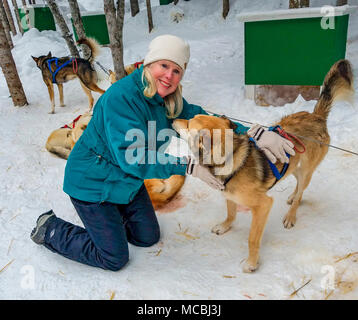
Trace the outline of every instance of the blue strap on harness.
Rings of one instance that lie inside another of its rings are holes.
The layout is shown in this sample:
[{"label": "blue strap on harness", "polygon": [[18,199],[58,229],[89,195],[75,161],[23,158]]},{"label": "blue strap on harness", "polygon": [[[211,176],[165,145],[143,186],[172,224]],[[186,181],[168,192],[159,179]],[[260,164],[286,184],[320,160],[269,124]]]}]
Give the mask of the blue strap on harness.
[{"label": "blue strap on harness", "polygon": [[[280,173],[275,165],[269,160],[268,160],[272,171],[275,176],[277,180],[277,181],[281,179],[285,174],[288,168],[289,164],[290,163],[285,163],[282,169],[281,173]],[[277,125],[278,126],[273,127],[269,127],[268,131],[273,131],[277,133],[278,133],[276,129],[281,127]],[[286,152],[286,156],[290,159],[290,155],[287,153]]]},{"label": "blue strap on harness", "polygon": [[[69,64],[72,63],[73,59],[69,60],[60,66],[58,66],[58,58],[54,57],[56,58],[54,58],[47,60],[48,68],[52,76],[52,81],[53,83],[57,83],[55,78],[58,72],[63,68]],[[55,61],[56,67],[55,71],[53,72],[51,68],[51,62],[54,61]]]}]

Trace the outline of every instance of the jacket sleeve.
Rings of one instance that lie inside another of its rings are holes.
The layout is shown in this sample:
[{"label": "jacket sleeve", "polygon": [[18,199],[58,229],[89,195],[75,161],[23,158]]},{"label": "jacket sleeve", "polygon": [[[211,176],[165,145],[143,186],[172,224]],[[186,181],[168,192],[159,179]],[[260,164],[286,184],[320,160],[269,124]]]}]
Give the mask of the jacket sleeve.
[{"label": "jacket sleeve", "polygon": [[[117,94],[103,100],[103,118],[105,126],[105,138],[108,143],[108,147],[113,158],[124,172],[144,180],[145,179],[159,178],[164,179],[168,178],[172,175],[185,175],[186,169],[186,158],[176,157],[159,152],[154,148],[148,149],[148,133],[147,122],[143,113],[143,107],[139,106],[135,101],[129,101],[124,94],[120,95]],[[156,136],[151,138],[156,140]]]},{"label": "jacket sleeve", "polygon": [[[186,119],[188,120],[194,117],[195,115],[200,114],[208,115],[208,113],[198,105],[190,104],[183,98],[183,109],[182,113],[177,117],[181,119]],[[237,122],[232,121],[237,125],[237,127],[234,132],[238,134],[246,134],[246,133],[249,129],[249,128]],[[221,115],[213,114],[215,116],[219,116]]]}]

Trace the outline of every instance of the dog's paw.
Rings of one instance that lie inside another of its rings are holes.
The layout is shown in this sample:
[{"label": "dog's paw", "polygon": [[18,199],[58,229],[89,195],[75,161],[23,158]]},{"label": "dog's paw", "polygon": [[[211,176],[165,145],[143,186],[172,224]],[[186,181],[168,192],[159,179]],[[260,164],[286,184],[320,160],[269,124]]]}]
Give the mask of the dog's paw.
[{"label": "dog's paw", "polygon": [[55,111],[51,111],[49,112],[47,113],[49,114],[55,114]]},{"label": "dog's paw", "polygon": [[226,232],[230,229],[230,225],[224,224],[226,223],[223,223],[219,224],[215,226],[211,229],[212,232],[218,235],[224,234]]},{"label": "dog's paw", "polygon": [[293,227],[295,225],[296,221],[296,217],[295,215],[293,216],[289,214],[286,214],[284,218],[283,219],[283,224],[285,228],[289,229]]},{"label": "dog's paw", "polygon": [[65,107],[67,105],[65,104],[61,104],[60,107]]},{"label": "dog's paw", "polygon": [[250,263],[247,261],[245,261],[245,263],[242,270],[243,270],[243,272],[247,273],[251,273],[255,271],[258,267],[258,263],[255,265],[251,263]]}]

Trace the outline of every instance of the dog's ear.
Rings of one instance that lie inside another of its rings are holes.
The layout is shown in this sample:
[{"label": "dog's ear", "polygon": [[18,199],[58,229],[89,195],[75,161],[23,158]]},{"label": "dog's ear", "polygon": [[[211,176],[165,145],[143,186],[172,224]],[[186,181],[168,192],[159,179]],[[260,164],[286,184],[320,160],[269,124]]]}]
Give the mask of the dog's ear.
[{"label": "dog's ear", "polygon": [[211,134],[209,130],[202,130],[200,131],[199,140],[199,149],[201,149],[203,153],[204,156],[206,157],[211,155],[212,139]]},{"label": "dog's ear", "polygon": [[109,80],[111,84],[115,83],[117,81],[116,77],[116,73],[111,70],[109,70],[109,75],[110,73],[109,78]]},{"label": "dog's ear", "polygon": [[237,125],[232,121],[228,119],[228,120],[230,124],[230,128],[234,130],[239,126]]},{"label": "dog's ear", "polygon": [[221,115],[223,116],[220,116],[220,118],[225,119],[227,122],[229,126],[229,128],[230,128],[234,130],[238,127],[238,126],[227,117],[225,115]]},{"label": "dog's ear", "polygon": [[35,57],[31,55],[32,59],[37,63],[39,59],[38,57]]},{"label": "dog's ear", "polygon": [[50,50],[49,53],[48,52],[47,57],[52,57],[52,54]]}]

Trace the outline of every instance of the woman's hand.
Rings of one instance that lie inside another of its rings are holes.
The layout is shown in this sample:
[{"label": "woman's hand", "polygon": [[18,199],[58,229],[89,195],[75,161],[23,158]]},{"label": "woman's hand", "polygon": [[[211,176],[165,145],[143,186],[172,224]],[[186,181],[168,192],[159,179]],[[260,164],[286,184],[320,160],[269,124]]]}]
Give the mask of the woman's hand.
[{"label": "woman's hand", "polygon": [[257,146],[266,156],[272,163],[276,163],[278,157],[281,163],[289,163],[289,159],[286,154],[287,153],[293,156],[295,155],[294,144],[290,141],[282,137],[278,134],[272,131],[265,130],[262,126],[256,124],[247,131],[248,136],[254,139]]},{"label": "woman's hand", "polygon": [[225,189],[223,182],[216,178],[210,171],[207,167],[203,166],[198,163],[195,163],[195,159],[192,157],[188,157],[188,161],[186,173],[193,176],[198,178],[206,183],[211,187],[218,190],[222,190],[221,191]]}]

